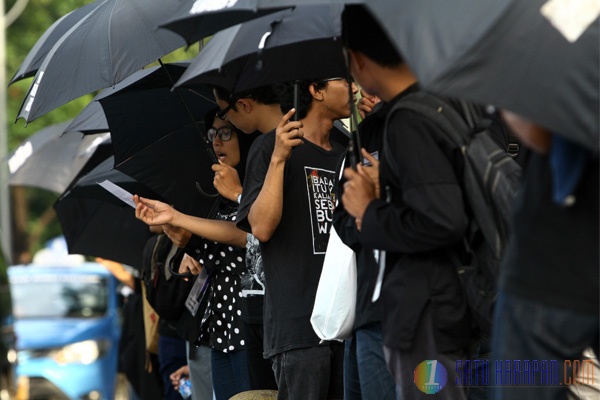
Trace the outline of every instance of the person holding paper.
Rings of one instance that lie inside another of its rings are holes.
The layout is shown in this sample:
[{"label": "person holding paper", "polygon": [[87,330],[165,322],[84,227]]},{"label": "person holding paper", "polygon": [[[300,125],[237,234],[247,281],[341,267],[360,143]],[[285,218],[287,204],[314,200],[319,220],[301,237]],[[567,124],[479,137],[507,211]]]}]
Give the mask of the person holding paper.
[{"label": "person holding paper", "polygon": [[[184,228],[205,238],[202,254],[199,261],[211,276],[210,287],[211,292],[206,312],[203,317],[207,319],[202,328],[199,341],[208,343],[212,349],[211,356],[213,387],[217,400],[228,399],[236,394],[250,389],[245,343],[241,318],[241,279],[247,272],[244,260],[245,254],[246,234],[236,228],[230,221],[235,221],[237,213],[237,202],[222,198],[215,220],[202,219],[180,213],[167,204],[153,200],[141,198],[136,195],[133,199],[136,205],[136,217],[150,225],[162,225],[167,224]],[[240,134],[226,121],[215,118],[216,110],[208,120],[210,128],[207,133],[220,162],[219,168],[215,168],[215,182],[224,171],[232,172],[228,168],[235,169],[242,177],[245,156],[254,136]]]},{"label": "person holding paper", "polygon": [[[259,242],[252,234],[244,232],[242,237],[233,223],[222,221],[214,221],[186,216],[175,223],[183,226],[197,234],[219,242],[246,247],[246,266],[248,270],[242,281],[242,317],[246,334],[246,348],[252,390],[276,390],[277,386],[271,366],[270,360],[263,358],[263,305],[265,290],[265,278]],[[215,87],[213,93],[220,110],[216,117],[227,121],[245,134],[252,135],[254,132],[264,134],[274,131],[283,115],[279,103],[279,98],[275,86],[264,86],[241,93],[231,93],[222,88]],[[212,165],[215,173],[214,185],[222,197],[240,203],[242,190],[241,180],[236,169],[224,163]],[[199,274],[201,268],[195,258],[199,246],[193,247],[197,237],[193,235],[185,249],[186,253],[179,271]],[[257,152],[256,145],[248,153]],[[187,232],[182,228],[166,225]],[[240,166],[245,166],[241,161]]]}]

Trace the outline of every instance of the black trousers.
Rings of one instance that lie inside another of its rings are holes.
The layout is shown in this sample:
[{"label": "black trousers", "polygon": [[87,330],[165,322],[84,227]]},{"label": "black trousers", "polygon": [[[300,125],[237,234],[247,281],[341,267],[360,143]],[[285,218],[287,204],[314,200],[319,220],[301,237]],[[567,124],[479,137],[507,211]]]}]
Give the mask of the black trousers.
[{"label": "black trousers", "polygon": [[409,350],[405,350],[384,346],[384,353],[388,367],[392,374],[397,384],[400,399],[447,400],[466,400],[466,393],[464,388],[455,386],[455,377],[456,361],[465,359],[467,349],[449,353],[439,353],[435,341],[431,305],[426,305],[417,328],[413,345]]}]

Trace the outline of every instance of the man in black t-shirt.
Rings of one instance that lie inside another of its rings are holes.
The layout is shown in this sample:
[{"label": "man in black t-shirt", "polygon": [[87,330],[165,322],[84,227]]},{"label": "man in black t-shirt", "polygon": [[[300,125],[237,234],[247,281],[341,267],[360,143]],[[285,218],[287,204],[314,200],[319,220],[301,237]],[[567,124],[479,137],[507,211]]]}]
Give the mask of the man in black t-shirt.
[{"label": "man in black t-shirt", "polygon": [[[245,261],[249,272],[242,278],[242,314],[241,318],[244,323],[244,333],[251,388],[255,390],[264,389],[278,389],[269,360],[263,359],[263,343],[264,339],[263,318],[263,307],[265,288],[265,283],[263,263],[258,241],[250,232],[247,236]],[[257,132],[264,134],[275,130],[283,115],[279,103],[279,97],[274,88],[270,86],[256,88],[242,93],[233,94],[222,88],[216,87],[212,90],[220,110],[218,117],[226,119],[246,134]],[[241,201],[243,189],[236,174],[230,174],[229,181],[226,186],[239,188],[234,191],[232,200]],[[256,147],[252,146],[247,159],[249,160],[256,151]]]},{"label": "man in black t-shirt", "polygon": [[[249,157],[243,195],[238,215],[238,227],[252,233],[260,241],[266,281],[264,329],[265,333],[264,356],[272,359],[280,398],[342,398],[342,345],[326,343],[321,345],[311,325],[310,320],[332,220],[333,203],[332,194],[336,179],[335,169],[344,148],[329,139],[334,120],[349,117],[348,82],[341,78],[299,82],[300,102],[299,110],[291,110],[285,114],[275,131],[258,138]],[[291,90],[282,94],[282,109],[289,109]],[[289,121],[295,112],[299,113],[300,121]]]}]

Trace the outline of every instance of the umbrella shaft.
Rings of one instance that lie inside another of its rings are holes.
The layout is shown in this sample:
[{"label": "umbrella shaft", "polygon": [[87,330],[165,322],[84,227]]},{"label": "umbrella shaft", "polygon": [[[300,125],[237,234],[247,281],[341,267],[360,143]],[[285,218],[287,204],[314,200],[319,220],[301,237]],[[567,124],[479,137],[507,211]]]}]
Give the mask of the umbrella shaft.
[{"label": "umbrella shaft", "polygon": [[300,119],[299,116],[299,108],[298,110],[299,104],[299,81],[295,81],[293,87],[293,107],[294,107],[296,111],[292,118],[293,121],[297,121]]}]

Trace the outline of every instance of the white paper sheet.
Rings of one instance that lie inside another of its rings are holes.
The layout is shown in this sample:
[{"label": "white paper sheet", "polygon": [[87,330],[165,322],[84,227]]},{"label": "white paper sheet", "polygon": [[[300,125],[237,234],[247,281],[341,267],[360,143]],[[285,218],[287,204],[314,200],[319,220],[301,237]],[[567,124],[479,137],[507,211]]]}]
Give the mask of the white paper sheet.
[{"label": "white paper sheet", "polygon": [[130,206],[135,209],[136,206],[132,198],[134,196],[124,189],[115,184],[108,180],[104,180],[106,181],[98,182],[98,184],[119,199]]}]

